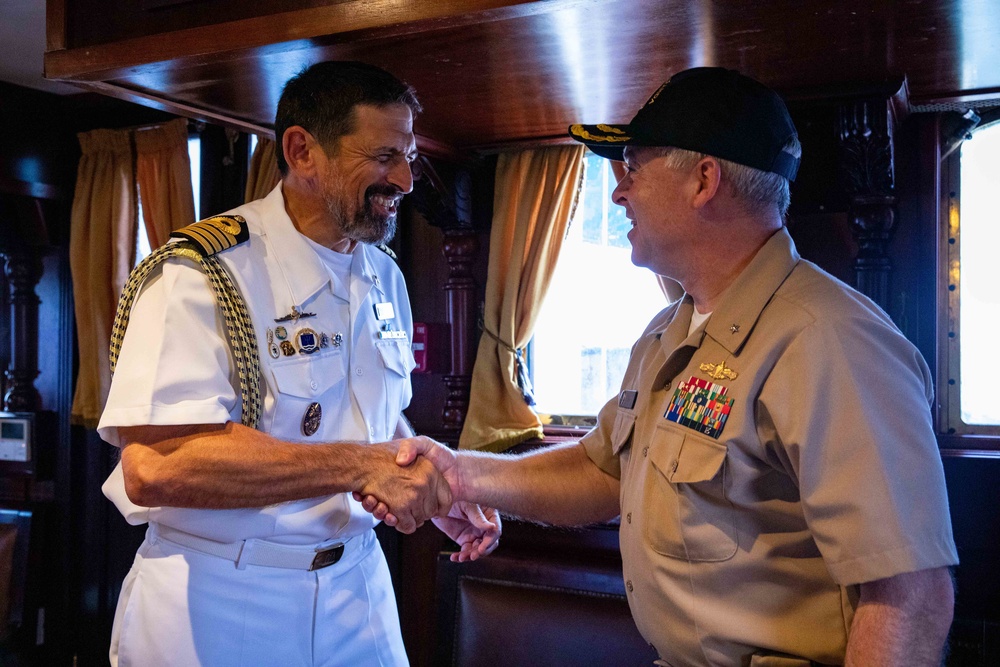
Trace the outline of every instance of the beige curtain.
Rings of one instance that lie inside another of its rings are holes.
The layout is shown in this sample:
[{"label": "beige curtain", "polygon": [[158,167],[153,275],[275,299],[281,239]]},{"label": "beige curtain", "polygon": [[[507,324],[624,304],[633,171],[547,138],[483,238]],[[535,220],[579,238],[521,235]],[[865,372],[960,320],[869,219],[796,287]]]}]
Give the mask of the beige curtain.
[{"label": "beige curtain", "polygon": [[103,409],[110,384],[108,353],[113,320],[119,294],[134,263],[137,205],[131,135],[129,130],[96,130],[78,135],[82,151],[71,214],[70,259],[79,347],[79,371],[72,409],[73,422],[94,427]]},{"label": "beige curtain", "polygon": [[[674,279],[657,274],[656,278],[662,292],[670,303],[676,301],[682,297],[684,293],[683,287]],[[615,178],[616,182],[621,180],[624,176],[626,172],[624,163],[620,161],[610,160],[611,168]]]},{"label": "beige curtain", "polygon": [[460,448],[501,451],[528,439],[542,436],[541,422],[527,402],[518,381],[519,365],[517,351],[527,345],[553,273],[558,255],[578,199],[583,176],[583,146],[565,146],[500,155],[497,168],[483,330],[473,372],[470,405],[459,443]]},{"label": "beige curtain", "polygon": [[246,188],[245,203],[265,197],[276,185],[280,176],[275,155],[275,143],[271,138],[259,137],[251,159]]},{"label": "beige curtain", "polygon": [[135,130],[136,164],[136,174],[142,206],[142,215],[151,249],[156,249],[167,242],[170,232],[195,222],[194,206],[188,143],[187,120],[182,118],[157,126]]}]

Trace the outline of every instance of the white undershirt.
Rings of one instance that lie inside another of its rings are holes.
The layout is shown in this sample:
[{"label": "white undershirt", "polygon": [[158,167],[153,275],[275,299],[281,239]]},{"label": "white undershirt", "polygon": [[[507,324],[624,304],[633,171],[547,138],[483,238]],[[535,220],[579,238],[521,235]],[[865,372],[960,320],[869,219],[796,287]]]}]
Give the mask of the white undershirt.
[{"label": "white undershirt", "polygon": [[688,335],[690,335],[702,325],[706,321],[710,318],[712,312],[701,314],[695,306],[692,311],[691,321],[689,327]]},{"label": "white undershirt", "polygon": [[354,257],[353,253],[340,253],[317,243],[303,235],[303,237],[317,253],[323,262],[334,276],[339,280],[342,285],[349,287],[350,283],[351,269]]},{"label": "white undershirt", "polygon": [[[303,235],[306,240],[315,251],[329,271],[334,283],[339,282],[344,293],[353,294],[351,287],[352,275],[352,266],[354,259],[354,253],[340,253],[313,241]],[[364,412],[359,404],[355,393],[351,392],[351,403],[353,418],[364,430]],[[355,343],[348,335],[341,345],[342,349],[349,355],[350,346]],[[353,317],[348,329],[354,331],[354,323]]]}]

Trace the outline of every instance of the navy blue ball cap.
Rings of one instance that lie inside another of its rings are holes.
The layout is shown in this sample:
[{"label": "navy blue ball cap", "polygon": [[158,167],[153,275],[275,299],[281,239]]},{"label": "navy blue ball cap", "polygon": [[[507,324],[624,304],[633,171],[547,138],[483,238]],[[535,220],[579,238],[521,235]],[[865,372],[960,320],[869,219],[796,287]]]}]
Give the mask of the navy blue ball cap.
[{"label": "navy blue ball cap", "polygon": [[713,67],[702,67],[680,71],[656,91],[628,124],[571,125],[569,135],[602,157],[621,161],[625,145],[674,147],[702,153],[761,170],[778,174],[792,181],[797,174],[800,158],[784,150],[788,141],[797,134],[784,102],[774,91],[737,71]]}]

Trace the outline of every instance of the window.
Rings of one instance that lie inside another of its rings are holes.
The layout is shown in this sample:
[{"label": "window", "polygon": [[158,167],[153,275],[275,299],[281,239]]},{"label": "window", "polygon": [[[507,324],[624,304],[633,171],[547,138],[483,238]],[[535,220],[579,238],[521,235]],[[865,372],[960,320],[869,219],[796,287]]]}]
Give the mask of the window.
[{"label": "window", "polygon": [[955,433],[1000,433],[1000,405],[992,395],[994,343],[1000,324],[1000,264],[996,260],[1000,245],[1000,162],[1000,123],[976,131],[962,146],[960,160],[960,209],[955,187],[949,188],[948,237],[944,244],[947,270],[946,377],[942,399],[946,409],[946,430]]},{"label": "window", "polygon": [[582,425],[593,425],[595,415],[608,399],[619,391],[632,345],[653,316],[668,304],[653,272],[631,264],[631,247],[626,235],[632,226],[622,208],[610,202],[615,183],[609,161],[594,155],[588,155],[581,199],[560,254],[556,269],[529,348],[528,361],[537,404],[536,409],[543,417],[543,423]]},{"label": "window", "polygon": [[201,219],[200,211],[201,179],[201,138],[199,134],[194,133],[189,135],[188,144],[188,150],[191,167],[192,186],[194,205],[194,217],[196,221]]}]

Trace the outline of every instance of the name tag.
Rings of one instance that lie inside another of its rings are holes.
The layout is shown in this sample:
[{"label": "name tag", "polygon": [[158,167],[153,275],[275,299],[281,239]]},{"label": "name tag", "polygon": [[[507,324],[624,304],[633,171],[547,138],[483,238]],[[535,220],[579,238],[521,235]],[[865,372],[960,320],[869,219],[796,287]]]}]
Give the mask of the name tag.
[{"label": "name tag", "polygon": [[399,330],[392,330],[388,331],[379,331],[377,336],[381,339],[406,339],[407,335],[405,331]]},{"label": "name tag", "polygon": [[383,302],[374,304],[374,311],[376,319],[379,321],[391,320],[395,317],[393,304],[390,302]]},{"label": "name tag", "polygon": [[637,399],[637,390],[623,390],[620,395],[618,404],[620,408],[630,409],[634,409]]}]

